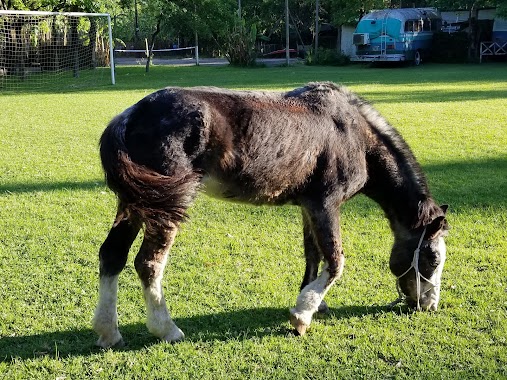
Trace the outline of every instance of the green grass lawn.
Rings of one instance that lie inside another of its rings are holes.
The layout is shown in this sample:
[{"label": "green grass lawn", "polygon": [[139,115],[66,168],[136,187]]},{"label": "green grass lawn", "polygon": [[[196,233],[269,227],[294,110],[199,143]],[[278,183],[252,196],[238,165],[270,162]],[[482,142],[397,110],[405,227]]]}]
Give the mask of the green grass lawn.
[{"label": "green grass lawn", "polygon": [[[227,379],[446,378],[507,378],[507,66],[503,64],[478,65],[429,65],[400,68],[369,68],[361,66],[330,68],[301,66],[242,70],[228,67],[153,67],[148,75],[142,67],[117,67],[117,84],[74,91],[0,94],[0,379],[78,379],[82,378]],[[294,305],[304,268],[300,214],[295,207],[268,208],[224,203],[201,196],[190,211],[191,219],[182,229],[171,254],[163,284],[173,319],[186,334],[186,341],[175,344],[160,343],[147,332],[142,294],[131,259],[120,277],[119,309],[120,325],[127,346],[103,351],[93,346],[97,338],[90,325],[98,294],[98,250],[115,216],[115,196],[104,187],[98,154],[98,138],[111,117],[154,90],[166,86],[212,85],[238,89],[288,90],[309,81],[329,80],[345,84],[370,101],[406,138],[427,174],[433,195],[439,202],[450,204],[447,265],[442,278],[441,308],[436,313],[413,313],[404,306],[390,310],[386,305],[397,296],[388,261],[392,240],[387,221],[376,204],[360,196],[343,206],[342,229],[347,260],[344,275],[326,297],[332,313],[316,319],[305,337],[291,335],[288,308]]]}]

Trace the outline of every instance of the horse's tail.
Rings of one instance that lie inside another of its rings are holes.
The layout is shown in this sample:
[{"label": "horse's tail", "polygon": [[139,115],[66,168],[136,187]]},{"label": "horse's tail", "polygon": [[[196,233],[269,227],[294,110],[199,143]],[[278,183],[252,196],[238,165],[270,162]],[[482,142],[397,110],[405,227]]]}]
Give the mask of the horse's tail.
[{"label": "horse's tail", "polygon": [[128,122],[128,115],[122,114],[113,119],[105,130],[100,140],[100,155],[107,185],[118,197],[119,205],[115,225],[125,219],[136,219],[144,223],[148,231],[155,227],[172,228],[188,217],[186,211],[196,194],[199,183],[199,175],[190,168],[180,168],[170,175],[160,173],[141,164],[134,162],[129,154],[125,141],[125,133]]}]

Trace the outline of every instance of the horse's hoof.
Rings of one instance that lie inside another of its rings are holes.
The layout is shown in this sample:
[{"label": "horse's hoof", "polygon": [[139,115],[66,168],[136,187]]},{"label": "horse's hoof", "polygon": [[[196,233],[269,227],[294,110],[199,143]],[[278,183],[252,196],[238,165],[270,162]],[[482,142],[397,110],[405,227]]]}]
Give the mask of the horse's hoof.
[{"label": "horse's hoof", "polygon": [[326,302],[322,300],[319,306],[317,311],[322,314],[328,314],[330,310]]},{"label": "horse's hoof", "polygon": [[113,347],[122,347],[125,345],[122,337],[120,333],[119,332],[112,337],[108,337],[100,336],[97,342],[96,341],[96,346],[105,349]]},{"label": "horse's hoof", "polygon": [[178,342],[184,340],[185,336],[183,332],[179,328],[175,327],[170,333],[161,338],[162,341],[172,343]]},{"label": "horse's hoof", "polygon": [[301,336],[305,335],[306,331],[309,326],[300,320],[296,315],[292,314],[291,314],[290,318],[290,322],[293,327],[294,327],[296,335]]}]

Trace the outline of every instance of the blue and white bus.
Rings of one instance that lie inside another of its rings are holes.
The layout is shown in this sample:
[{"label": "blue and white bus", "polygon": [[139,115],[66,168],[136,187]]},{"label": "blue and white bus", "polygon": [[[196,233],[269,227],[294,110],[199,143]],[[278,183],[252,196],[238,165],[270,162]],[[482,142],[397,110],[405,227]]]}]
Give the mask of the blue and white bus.
[{"label": "blue and white bus", "polygon": [[442,22],[439,14],[435,8],[402,8],[400,9],[387,9],[370,12],[361,18],[353,35],[353,43],[356,47],[356,54],[350,58],[353,62],[392,62],[411,61],[418,66],[423,59],[429,55],[434,32],[440,31]]}]

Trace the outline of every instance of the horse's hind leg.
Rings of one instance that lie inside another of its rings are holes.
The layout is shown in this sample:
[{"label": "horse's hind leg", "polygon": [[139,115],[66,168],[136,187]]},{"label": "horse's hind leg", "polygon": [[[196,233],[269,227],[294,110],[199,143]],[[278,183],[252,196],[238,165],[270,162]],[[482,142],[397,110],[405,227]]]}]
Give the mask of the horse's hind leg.
[{"label": "horse's hind leg", "polygon": [[101,247],[99,251],[100,266],[99,273],[100,278],[99,287],[99,298],[98,305],[96,309],[93,324],[94,329],[99,335],[99,339],[97,345],[105,348],[110,347],[122,342],[122,337],[118,329],[117,303],[118,277],[125,265],[127,260],[129,250],[140,229],[141,225],[135,221],[129,220],[124,220],[119,223],[114,225]]},{"label": "horse's hind leg", "polygon": [[[315,242],[313,234],[311,230],[311,220],[304,211],[302,212],[303,218],[304,246],[304,251],[306,263],[305,273],[300,288],[302,290],[311,282],[317,278],[319,266],[323,258]],[[329,310],[326,303],[323,299],[318,308],[319,313],[327,313]]]},{"label": "horse's hind leg", "polygon": [[291,323],[299,334],[303,335],[310,324],[314,313],[319,309],[325,295],[332,285],[341,275],[344,263],[344,258],[341,243],[339,224],[339,214],[338,207],[320,206],[312,203],[311,207],[306,207],[304,211],[307,218],[307,226],[311,231],[315,245],[322,256],[324,260],[324,265],[319,276],[306,285],[298,296],[295,308],[291,309]]},{"label": "horse's hind leg", "polygon": [[138,254],[135,260],[135,267],[143,286],[144,297],[147,309],[147,326],[149,331],[154,335],[164,341],[172,342],[181,340],[185,337],[183,333],[172,320],[166,306],[161,283],[168,253],[174,241],[177,231],[177,226],[174,224],[168,228],[154,227],[146,231],[142,245]]}]

